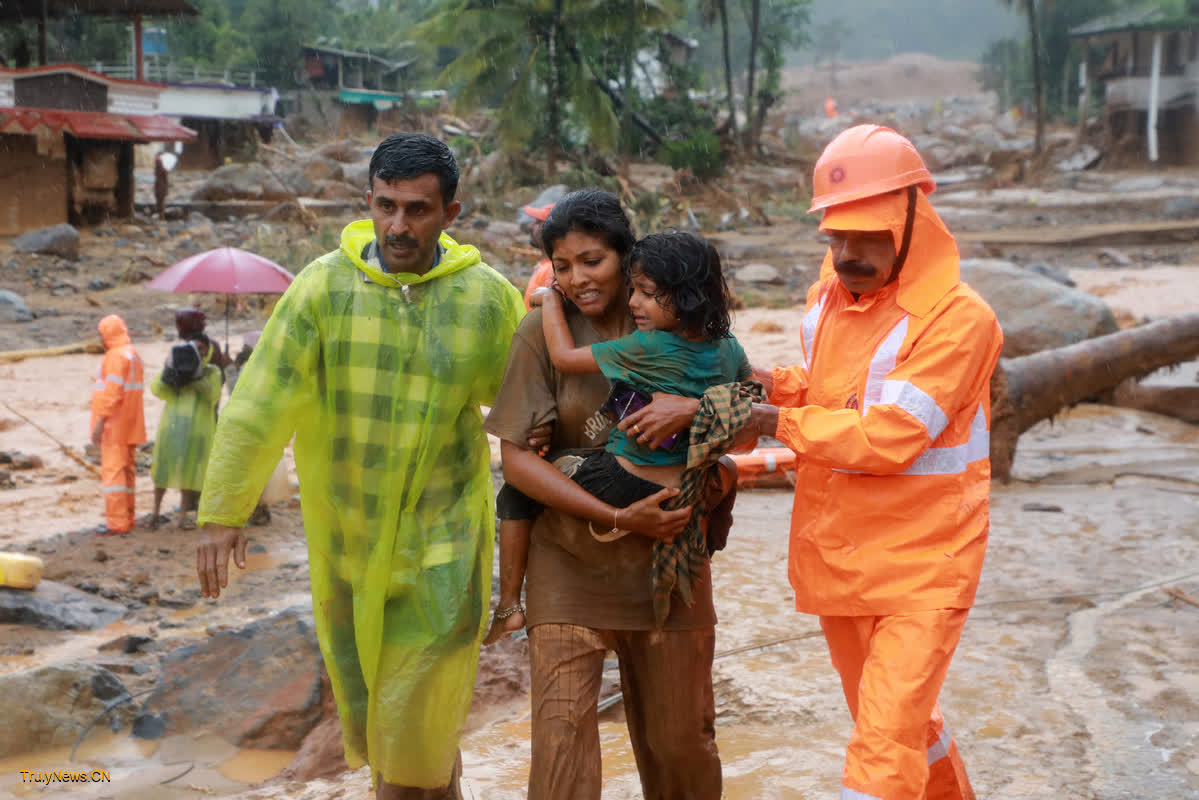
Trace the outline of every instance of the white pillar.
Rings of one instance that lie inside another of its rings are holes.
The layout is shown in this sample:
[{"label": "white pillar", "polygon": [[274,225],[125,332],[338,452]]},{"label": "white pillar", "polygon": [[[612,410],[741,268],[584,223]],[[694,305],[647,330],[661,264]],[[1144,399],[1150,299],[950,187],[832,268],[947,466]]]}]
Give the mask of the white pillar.
[{"label": "white pillar", "polygon": [[1151,162],[1158,162],[1157,121],[1160,87],[1162,36],[1161,32],[1155,32],[1153,39],[1149,91],[1149,103],[1147,117],[1147,128],[1148,154]]}]

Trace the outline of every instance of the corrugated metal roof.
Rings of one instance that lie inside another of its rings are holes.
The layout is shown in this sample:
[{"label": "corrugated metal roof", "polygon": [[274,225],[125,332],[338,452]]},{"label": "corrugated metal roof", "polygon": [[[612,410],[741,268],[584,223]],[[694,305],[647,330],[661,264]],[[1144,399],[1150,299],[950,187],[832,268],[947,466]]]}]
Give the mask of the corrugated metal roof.
[{"label": "corrugated metal roof", "polygon": [[186,0],[1,0],[0,5],[0,20],[6,21],[19,20],[36,20],[41,18],[44,10],[47,17],[58,18],[75,15],[132,17],[139,13],[148,16],[196,16],[199,12]]},{"label": "corrugated metal roof", "polygon": [[1151,3],[1088,21],[1071,29],[1068,35],[1073,38],[1146,30],[1170,30],[1192,28],[1199,28],[1199,18],[1178,13],[1170,9],[1164,8],[1158,3]]},{"label": "corrugated metal roof", "polygon": [[0,133],[8,133],[34,135],[39,127],[50,132],[66,132],[78,138],[108,140],[145,142],[156,141],[188,141],[195,138],[195,132],[163,116],[147,116],[101,112],[68,111],[25,107],[0,108]]},{"label": "corrugated metal roof", "polygon": [[[113,77],[87,69],[79,65],[68,63],[62,63],[35,67],[19,68],[0,67],[0,75],[10,77],[15,80],[41,75],[64,74],[72,74],[84,79],[120,88],[131,88],[145,91],[165,88],[166,84],[153,82],[122,79]],[[0,0],[2,6],[5,0]]]}]

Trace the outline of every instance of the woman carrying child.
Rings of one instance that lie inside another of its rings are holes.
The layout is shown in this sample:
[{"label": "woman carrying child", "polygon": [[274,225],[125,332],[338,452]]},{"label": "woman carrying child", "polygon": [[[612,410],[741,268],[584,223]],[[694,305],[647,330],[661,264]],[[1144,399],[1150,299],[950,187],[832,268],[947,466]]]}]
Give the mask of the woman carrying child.
[{"label": "woman carrying child", "polygon": [[[595,800],[601,792],[597,702],[606,650],[614,650],[619,660],[627,721],[645,798],[720,798],[720,765],[715,739],[711,678],[715,617],[707,558],[690,580],[690,604],[673,594],[665,620],[655,619],[651,573],[655,540],[672,541],[687,526],[691,508],[663,511],[658,505],[676,494],[682,468],[677,451],[665,458],[622,437],[604,452],[616,419],[604,409],[611,393],[607,374],[619,374],[643,392],[661,388],[652,375],[697,367],[696,391],[749,376],[743,353],[727,335],[727,293],[714,251],[699,237],[650,238],[635,258],[633,233],[615,195],[586,189],[557,202],[541,234],[558,286],[569,303],[530,312],[514,336],[504,380],[486,427],[501,438],[506,482],[546,508],[522,509],[533,521],[510,519],[501,522],[501,598],[491,639],[524,623],[529,630],[533,709],[530,800]],[[565,450],[591,449],[592,455],[577,460],[576,481],[526,447],[530,429],[552,423],[551,458]],[[527,611],[520,603],[520,579],[526,558],[527,547]],[[600,499],[583,488],[581,473],[590,475]],[[668,252],[677,247],[690,253],[683,259]],[[625,272],[626,262],[633,280],[632,298]],[[688,417],[678,420],[675,430],[686,429]],[[669,267],[656,273],[659,260]]]}]

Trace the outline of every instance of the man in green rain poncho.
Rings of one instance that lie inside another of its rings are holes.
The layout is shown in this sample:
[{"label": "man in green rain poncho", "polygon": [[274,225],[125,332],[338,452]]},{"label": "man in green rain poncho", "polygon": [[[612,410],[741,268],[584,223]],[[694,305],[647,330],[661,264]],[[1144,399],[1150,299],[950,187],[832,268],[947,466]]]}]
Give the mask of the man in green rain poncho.
[{"label": "man in green rain poncho", "polygon": [[459,735],[469,706],[490,593],[494,527],[488,448],[479,406],[491,402],[501,381],[510,340],[525,309],[520,294],[505,278],[481,262],[477,249],[457,243],[443,232],[459,214],[457,165],[447,146],[430,136],[402,133],[384,139],[371,157],[367,198],[373,217],[346,226],[339,249],[307,265],[279,301],[219,421],[197,518],[207,531],[196,558],[203,595],[215,598],[226,585],[229,554],[244,568],[244,525],[284,447],[294,433],[317,633],[337,701],[348,765],[371,764],[379,799],[458,797],[456,761]]}]

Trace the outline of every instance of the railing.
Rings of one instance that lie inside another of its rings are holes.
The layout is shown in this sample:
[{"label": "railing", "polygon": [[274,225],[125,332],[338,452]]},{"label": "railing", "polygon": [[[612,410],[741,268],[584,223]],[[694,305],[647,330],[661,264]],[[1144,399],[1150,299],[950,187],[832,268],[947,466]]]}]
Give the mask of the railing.
[{"label": "railing", "polygon": [[[173,63],[157,64],[148,60],[144,65],[143,80],[164,83],[220,83],[232,86],[257,87],[256,70],[250,69],[222,70],[207,70]],[[89,69],[116,79],[136,80],[136,71],[130,63],[106,64],[96,62]]]}]

